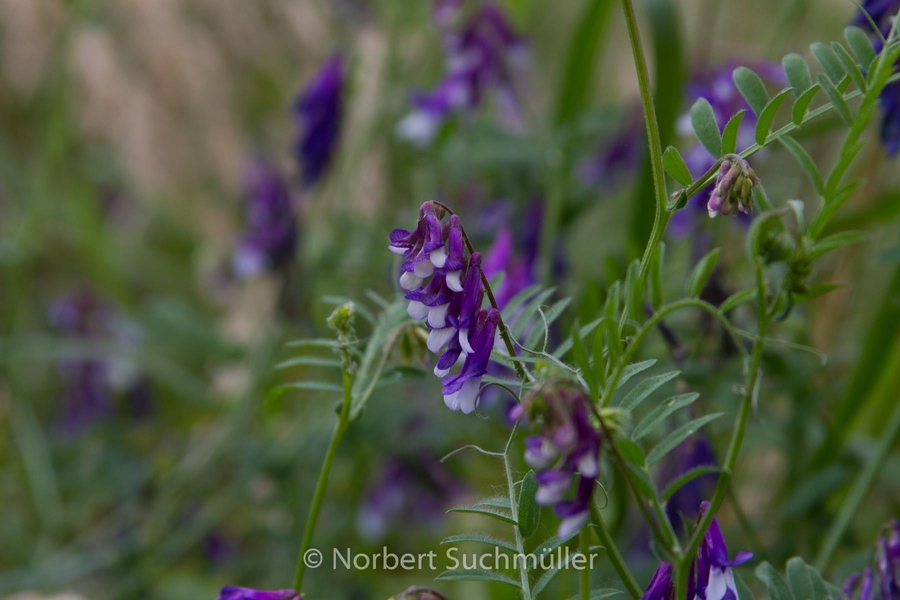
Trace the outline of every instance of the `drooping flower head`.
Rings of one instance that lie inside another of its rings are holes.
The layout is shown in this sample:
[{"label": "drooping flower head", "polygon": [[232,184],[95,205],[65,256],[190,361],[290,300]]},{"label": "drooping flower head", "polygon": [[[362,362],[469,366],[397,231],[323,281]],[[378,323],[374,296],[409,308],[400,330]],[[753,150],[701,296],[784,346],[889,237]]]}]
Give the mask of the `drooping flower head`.
[{"label": "drooping flower head", "polygon": [[295,211],[289,191],[276,167],[265,160],[257,160],[246,172],[244,191],[246,224],[232,259],[233,272],[240,278],[248,279],[269,271],[280,269],[290,262],[294,254],[298,236]]},{"label": "drooping flower head", "polygon": [[661,562],[648,584],[647,588],[641,598],[641,600],[672,600],[676,589],[672,580],[673,567],[669,564],[665,562]]},{"label": "drooping flower head", "polygon": [[[495,309],[483,310],[484,282],[481,253],[475,252],[466,257],[462,227],[458,215],[451,215],[447,222],[441,222],[446,211],[433,202],[426,202],[421,206],[415,230],[395,229],[390,235],[389,250],[405,258],[401,268],[400,286],[405,290],[409,314],[412,318],[425,321],[430,331],[426,347],[440,356],[434,369],[435,375],[443,380],[443,396],[448,407],[466,414],[473,412],[477,406],[482,378],[486,372],[501,314]],[[462,369],[456,374],[449,373],[462,357]]]},{"label": "drooping flower head", "polygon": [[[537,478],[539,485],[535,498],[538,504],[555,507],[555,511],[562,519],[558,533],[559,537],[566,537],[583,526],[588,521],[590,504],[600,464],[601,436],[591,419],[587,403],[591,401],[583,391],[573,386],[548,383],[535,390],[511,410],[510,417],[513,421],[525,418],[531,423],[540,427],[540,434],[526,439],[525,462],[538,471]],[[577,474],[578,480],[575,497],[571,499],[565,498]]]},{"label": "drooping flower head", "polygon": [[459,2],[440,1],[435,5],[434,18],[443,35],[446,55],[446,74],[431,92],[418,94],[413,98],[414,110],[397,124],[398,136],[421,145],[428,145],[443,123],[454,113],[477,108],[488,94],[493,94],[504,121],[514,124],[519,122],[519,106],[513,86],[527,59],[527,49],[522,39],[514,32],[501,8],[493,3],[485,4],[456,31],[452,26],[459,11]]},{"label": "drooping flower head", "polygon": [[[687,98],[690,105],[700,98],[704,98],[709,102],[720,130],[724,128],[730,118],[741,110],[747,110],[738,129],[737,148],[741,150],[754,143],[757,118],[733,82],[733,70],[741,65],[736,61],[730,61],[721,67],[699,73],[687,87]],[[668,229],[675,237],[684,237],[694,233],[702,220],[699,215],[708,211],[708,201],[715,188],[711,184],[689,200],[687,207],[674,213]],[[697,143],[684,154],[685,161],[694,178],[700,177],[716,164],[716,160],[701,144]],[[775,86],[782,86],[786,83],[783,71],[777,63],[758,61],[749,66],[766,82]],[[678,130],[688,137],[693,136],[689,113],[685,113],[679,121]]]},{"label": "drooping flower head", "polygon": [[753,187],[759,184],[759,180],[747,161],[737,155],[732,154],[724,157],[721,163],[715,184],[707,203],[707,208],[710,219],[720,215],[730,215],[739,213],[748,214],[753,210]]},{"label": "drooping flower head", "polygon": [[344,81],[344,65],[342,56],[336,54],[329,59],[301,92],[294,105],[294,113],[298,128],[298,136],[295,145],[295,152],[301,168],[303,182],[306,187],[314,185],[325,171],[333,157],[338,142],[342,112],[342,100]]},{"label": "drooping flower head", "polygon": [[270,591],[257,590],[249,588],[227,586],[221,589],[220,594],[217,600],[302,600],[303,596],[292,590],[287,589]]}]

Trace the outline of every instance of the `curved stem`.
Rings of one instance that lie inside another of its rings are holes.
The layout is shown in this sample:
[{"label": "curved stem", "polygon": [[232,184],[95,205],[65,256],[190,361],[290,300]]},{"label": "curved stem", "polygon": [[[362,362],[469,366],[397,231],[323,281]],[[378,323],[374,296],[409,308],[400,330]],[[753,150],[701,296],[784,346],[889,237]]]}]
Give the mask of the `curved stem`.
[{"label": "curved stem", "polygon": [[653,251],[664,235],[669,213],[666,209],[668,202],[662,156],[661,137],[651,88],[650,77],[637,23],[632,0],[622,0],[623,8],[634,60],[648,137],[649,155],[656,199],[655,208],[655,217],[650,239],[645,249],[641,260],[640,277],[642,281],[646,278]]},{"label": "curved stem", "polygon": [[609,556],[610,561],[626,588],[628,592],[634,600],[639,600],[643,594],[642,590],[624,560],[611,536],[605,527],[599,510],[593,500],[590,503],[591,520],[595,526],[599,539],[606,550]]},{"label": "curved stem", "polygon": [[[511,518],[518,524],[518,511],[517,500],[515,492],[515,483],[513,479],[512,470],[509,458],[509,452],[518,429],[519,423],[517,422],[512,431],[503,453],[504,468],[507,481]],[[520,585],[522,590],[523,600],[531,600],[532,596],[527,565],[527,561],[516,561],[519,566],[519,571]],[[517,553],[520,557],[525,555],[524,540],[517,524],[513,528]]]},{"label": "curved stem", "polygon": [[305,554],[310,548],[315,527],[326,491],[331,468],[340,442],[350,423],[350,410],[352,402],[352,391],[353,375],[345,370],[343,374],[343,400],[338,421],[335,427],[324,458],[315,489],[298,557],[293,586],[294,591],[300,592],[306,569]]}]

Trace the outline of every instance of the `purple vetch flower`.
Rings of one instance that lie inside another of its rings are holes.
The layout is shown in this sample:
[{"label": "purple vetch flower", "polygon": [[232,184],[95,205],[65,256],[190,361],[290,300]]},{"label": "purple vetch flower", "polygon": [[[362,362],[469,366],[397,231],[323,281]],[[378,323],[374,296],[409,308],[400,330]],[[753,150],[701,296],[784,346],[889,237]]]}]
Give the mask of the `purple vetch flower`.
[{"label": "purple vetch flower", "polygon": [[295,152],[301,168],[303,183],[308,187],[316,183],[329,165],[337,146],[342,115],[342,97],[344,82],[344,65],[342,56],[336,53],[322,67],[301,92],[293,107],[294,114],[298,127],[298,136],[295,146]]},{"label": "purple vetch flower", "polygon": [[[590,503],[599,469],[601,435],[591,421],[587,406],[590,401],[583,391],[564,385],[551,389],[538,389],[528,395],[521,404],[515,405],[510,412],[510,419],[517,420],[524,418],[541,425],[541,434],[526,439],[525,462],[539,471],[537,478],[539,487],[535,497],[538,504],[555,507],[556,514],[562,518],[558,533],[559,537],[566,537],[583,526],[588,520]],[[578,484],[574,499],[564,499],[577,474]]]},{"label": "purple vetch flower", "polygon": [[900,520],[893,519],[884,526],[885,532],[879,537],[875,544],[876,548],[874,564],[865,568],[862,573],[854,573],[847,579],[842,588],[848,598],[852,597],[855,590],[859,589],[859,600],[900,600]]},{"label": "purple vetch flower", "polygon": [[[669,564],[665,562],[661,562],[651,579],[644,593],[640,600],[672,600],[675,591],[672,579],[673,567]],[[691,597],[689,593],[688,597]]]},{"label": "purple vetch flower", "polygon": [[[696,594],[702,600],[739,600],[732,571],[732,567],[740,565],[752,559],[754,554],[747,552],[738,552],[733,559],[729,559],[726,543],[717,519],[713,518],[700,547],[698,556],[695,562],[696,568]],[[709,509],[709,502],[702,502],[700,511],[701,515]]]},{"label": "purple vetch flower", "polygon": [[292,590],[286,589],[280,590],[266,591],[240,587],[226,586],[221,589],[218,600],[302,600],[303,596]]},{"label": "purple vetch flower", "polygon": [[[487,368],[495,339],[496,330],[500,317],[499,311],[494,309],[480,311],[475,326],[468,337],[471,351],[468,351],[460,373],[446,377],[443,381],[443,393],[445,404],[452,410],[459,410],[465,414],[471,414],[476,409],[482,378],[487,372]],[[466,346],[461,344],[464,352]]]},{"label": "purple vetch flower", "polygon": [[[713,518],[698,552],[691,565],[686,592],[686,597],[698,600],[738,600],[737,592],[732,568],[745,563],[753,558],[752,552],[738,552],[733,559],[729,559],[726,544],[717,519]],[[641,600],[673,600],[675,590],[671,579],[673,568],[670,564],[663,562],[659,566]],[[709,503],[704,500],[700,508],[701,516],[709,507]]]},{"label": "purple vetch flower", "polygon": [[485,4],[456,31],[451,26],[459,11],[459,1],[438,0],[434,10],[435,23],[443,33],[447,65],[444,79],[430,92],[417,94],[413,99],[414,110],[399,122],[396,129],[398,135],[420,145],[428,145],[445,121],[454,113],[477,108],[488,93],[493,94],[503,119],[511,125],[517,125],[520,120],[520,110],[514,87],[515,80],[519,79],[527,61],[527,49],[521,38],[513,31],[500,7],[492,3]]},{"label": "purple vetch flower", "polygon": [[276,167],[267,161],[258,160],[249,167],[245,177],[244,191],[246,224],[232,259],[232,270],[240,279],[248,279],[283,267],[289,263],[293,257],[298,237],[295,211],[290,193]]},{"label": "purple vetch flower", "polygon": [[891,27],[892,19],[900,10],[900,0],[863,0],[861,7],[855,14],[851,24],[871,30],[871,25],[870,18],[879,28],[883,36],[887,37]]},{"label": "purple vetch flower", "polygon": [[[404,257],[400,286],[405,289],[409,315],[416,320],[425,320],[430,331],[426,345],[430,351],[440,356],[434,369],[435,375],[443,380],[443,396],[448,407],[469,414],[477,407],[482,377],[486,372],[500,319],[499,310],[481,310],[484,293],[481,255],[476,251],[466,258],[462,227],[458,216],[452,214],[446,223],[440,223],[445,211],[433,202],[426,202],[420,207],[418,220],[414,230],[395,229],[390,235],[389,251]],[[449,371],[463,358],[462,370],[454,376]]]},{"label": "purple vetch flower", "polygon": [[357,528],[363,538],[372,542],[381,540],[394,528],[413,524],[426,526],[438,523],[444,515],[447,508],[455,502],[465,489],[461,481],[434,456],[426,452],[419,452],[413,457],[392,457],[378,469],[365,494],[357,516]]}]

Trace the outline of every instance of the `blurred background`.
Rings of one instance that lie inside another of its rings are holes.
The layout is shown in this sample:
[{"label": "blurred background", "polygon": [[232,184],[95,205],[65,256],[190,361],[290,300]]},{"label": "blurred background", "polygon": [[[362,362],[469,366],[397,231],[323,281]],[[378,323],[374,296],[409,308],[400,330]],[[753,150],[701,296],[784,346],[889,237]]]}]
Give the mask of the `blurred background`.
[{"label": "blurred background", "polygon": [[[324,318],[347,297],[358,302],[360,336],[372,329],[363,315],[379,311],[368,289],[387,299],[397,293],[397,263],[385,246],[393,227],[412,228],[421,202],[437,198],[455,209],[495,274],[505,271],[503,298],[533,283],[557,286],[554,298],[573,298],[557,330],[596,318],[608,287],[640,251],[652,225],[653,200],[634,70],[619,3],[598,0],[466,2],[412,0],[0,0],[0,598],[179,599],[215,598],[220,586],[288,587],[312,489],[334,419],[334,396],[307,390],[266,402],[271,386],[317,373],[316,365],[274,368],[297,353],[284,344],[299,337],[329,337]],[[900,299],[896,172],[873,127],[856,168],[869,182],[839,213],[833,228],[869,230],[872,240],[829,255],[815,279],[844,286],[793,311],[766,356],[766,381],[737,481],[720,517],[731,544],[780,565],[789,555],[813,553],[845,487],[869,452],[898,390]],[[501,394],[485,400],[479,419],[449,412],[442,404],[437,380],[380,387],[339,451],[315,546],[425,553],[450,533],[495,526],[445,509],[488,494],[503,481],[498,466],[474,453],[438,460],[465,443],[498,448],[509,433]],[[718,97],[724,120],[741,106],[729,78],[737,64],[756,65],[759,73],[789,51],[807,55],[810,42],[838,39],[857,8],[846,0],[644,0],[638,3],[665,139],[688,155],[697,145],[681,117],[699,95]],[[685,372],[675,386],[701,392],[705,409],[731,409],[741,364],[711,322],[689,314],[670,322],[680,341],[674,349],[657,339],[646,352]],[[702,202],[675,221],[666,242],[669,297],[678,295],[689,267],[712,245],[723,245],[723,261],[707,293],[717,304],[751,280],[742,251],[746,223],[704,217]],[[866,561],[881,523],[900,505],[900,456],[893,453],[842,547],[835,579]],[[435,572],[310,572],[307,598],[383,599],[414,583],[430,585]],[[776,205],[796,197],[815,207],[815,193],[782,148],[754,157],[753,164]],[[655,565],[640,519],[610,475],[609,498],[617,535],[645,583]],[[799,134],[821,164],[829,164],[844,132],[827,116]],[[502,584],[435,583],[452,599],[514,598]],[[703,450],[721,458],[729,432],[724,422],[711,429]],[[854,425],[840,441],[829,437],[835,418]],[[575,594],[575,582],[559,577],[554,598]],[[701,155],[690,163],[696,177],[713,163]],[[402,359],[427,373],[432,366],[415,356]],[[542,534],[556,530],[548,511]],[[785,85],[773,70],[771,89]]]}]

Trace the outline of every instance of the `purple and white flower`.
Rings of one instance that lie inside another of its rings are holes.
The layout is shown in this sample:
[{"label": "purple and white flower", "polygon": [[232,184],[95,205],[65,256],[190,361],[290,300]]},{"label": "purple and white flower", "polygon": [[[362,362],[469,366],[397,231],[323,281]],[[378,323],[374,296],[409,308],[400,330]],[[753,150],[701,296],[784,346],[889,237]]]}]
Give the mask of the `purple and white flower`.
[{"label": "purple and white flower", "polygon": [[413,99],[414,110],[399,122],[396,129],[398,136],[423,146],[429,144],[445,121],[455,113],[476,108],[489,93],[493,94],[504,121],[516,127],[521,119],[518,99],[514,87],[527,65],[527,48],[522,39],[514,33],[502,9],[494,3],[487,3],[476,12],[456,31],[452,26],[459,13],[459,1],[438,0],[433,13],[436,25],[443,35],[447,64],[445,76],[431,92],[416,94]]},{"label": "purple and white flower", "polygon": [[[537,478],[539,486],[535,497],[538,504],[555,507],[556,514],[563,518],[557,535],[564,537],[581,528],[588,520],[590,503],[599,469],[601,435],[591,421],[587,405],[590,400],[582,391],[565,385],[552,389],[539,389],[527,396],[522,403],[514,406],[510,412],[510,418],[516,421],[526,416],[530,421],[541,423],[541,434],[526,439],[525,462],[539,471]],[[576,494],[572,500],[565,497],[577,475],[578,479]]]}]

